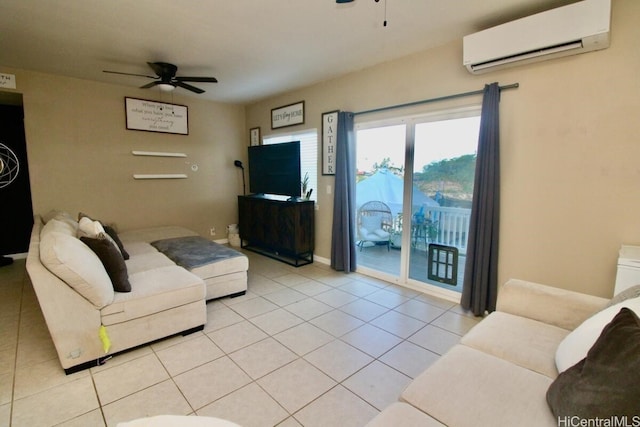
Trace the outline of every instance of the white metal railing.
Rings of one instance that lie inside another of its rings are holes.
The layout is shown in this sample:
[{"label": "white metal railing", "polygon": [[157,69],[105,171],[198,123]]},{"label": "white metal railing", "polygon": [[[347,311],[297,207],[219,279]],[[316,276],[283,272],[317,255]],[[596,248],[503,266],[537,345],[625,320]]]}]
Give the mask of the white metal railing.
[{"label": "white metal railing", "polygon": [[425,217],[431,219],[437,227],[437,237],[431,241],[435,243],[450,246],[454,246],[458,249],[460,253],[466,253],[468,241],[469,222],[471,210],[463,208],[441,207],[426,207],[425,212]]},{"label": "white metal railing", "polygon": [[[427,243],[435,243],[443,245],[456,247],[461,255],[465,254],[467,247],[470,216],[471,210],[463,208],[441,207],[429,207],[425,206],[423,211],[426,222],[418,224],[412,224],[411,246],[418,249],[427,250]],[[392,229],[392,246],[400,247],[400,237],[403,228],[401,211],[394,218]],[[415,230],[419,227],[420,231]]]}]

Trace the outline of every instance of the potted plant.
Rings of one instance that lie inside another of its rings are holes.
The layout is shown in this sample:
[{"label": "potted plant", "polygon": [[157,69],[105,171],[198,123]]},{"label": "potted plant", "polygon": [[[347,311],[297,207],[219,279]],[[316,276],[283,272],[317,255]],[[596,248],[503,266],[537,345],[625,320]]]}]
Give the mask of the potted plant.
[{"label": "potted plant", "polygon": [[306,172],[301,182],[302,192],[302,197],[307,200],[309,199],[311,194],[311,190],[307,191],[309,183],[309,177],[308,172]]}]

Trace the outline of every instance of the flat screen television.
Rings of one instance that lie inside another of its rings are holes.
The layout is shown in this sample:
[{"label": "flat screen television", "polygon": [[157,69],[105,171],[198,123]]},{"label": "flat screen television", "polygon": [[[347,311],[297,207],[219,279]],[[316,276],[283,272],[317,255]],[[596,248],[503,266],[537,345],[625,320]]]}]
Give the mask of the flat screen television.
[{"label": "flat screen television", "polygon": [[291,142],[267,145],[251,146],[248,149],[250,192],[254,194],[275,195],[288,196],[293,198],[301,196],[300,140]]}]

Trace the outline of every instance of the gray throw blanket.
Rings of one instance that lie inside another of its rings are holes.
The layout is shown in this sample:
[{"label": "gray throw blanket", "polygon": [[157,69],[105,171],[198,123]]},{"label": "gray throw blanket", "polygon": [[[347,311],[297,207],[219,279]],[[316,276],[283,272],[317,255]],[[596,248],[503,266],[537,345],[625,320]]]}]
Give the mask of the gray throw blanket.
[{"label": "gray throw blanket", "polygon": [[174,262],[186,269],[190,270],[208,264],[213,263],[235,257],[242,256],[240,252],[222,245],[216,243],[199,236],[184,237],[165,239],[151,242],[151,245],[164,254]]}]

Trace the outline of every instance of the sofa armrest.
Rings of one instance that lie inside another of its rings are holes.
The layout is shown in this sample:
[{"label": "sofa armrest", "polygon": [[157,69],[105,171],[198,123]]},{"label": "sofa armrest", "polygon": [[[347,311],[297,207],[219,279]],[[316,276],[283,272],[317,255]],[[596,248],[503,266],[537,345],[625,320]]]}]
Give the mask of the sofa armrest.
[{"label": "sofa armrest", "polygon": [[26,263],[26,268],[61,364],[65,370],[105,356],[102,344],[98,334],[101,323],[101,312],[95,306],[47,269],[40,261],[40,231],[43,224],[37,215],[34,222]]},{"label": "sofa armrest", "polygon": [[589,317],[604,307],[609,301],[608,299],[522,280],[511,279],[502,286],[498,294],[497,310],[554,325],[569,330],[573,330]]}]

